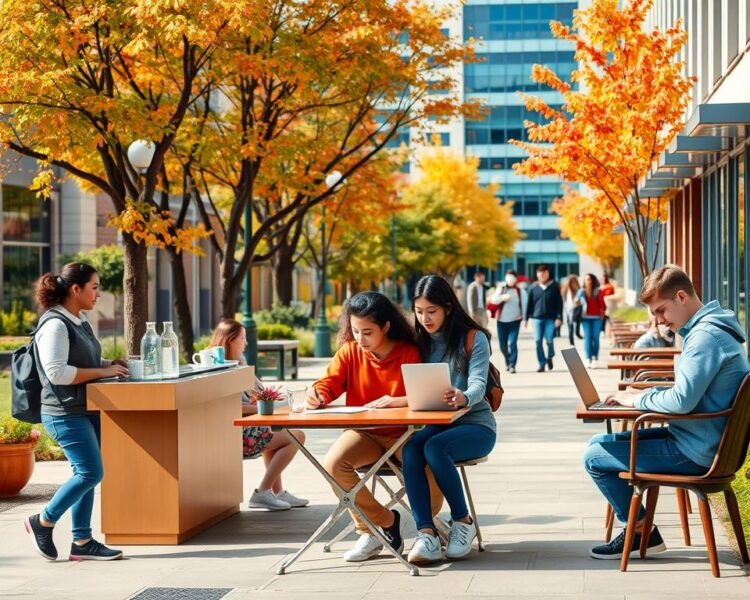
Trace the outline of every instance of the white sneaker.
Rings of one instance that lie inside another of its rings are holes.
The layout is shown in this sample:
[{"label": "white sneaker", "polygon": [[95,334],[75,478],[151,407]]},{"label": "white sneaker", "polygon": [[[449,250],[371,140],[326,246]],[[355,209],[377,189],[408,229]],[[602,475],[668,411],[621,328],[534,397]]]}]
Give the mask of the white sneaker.
[{"label": "white sneaker", "polygon": [[310,500],[297,497],[285,489],[282,493],[277,495],[276,497],[281,500],[288,503],[291,508],[298,508],[307,506]]},{"label": "white sneaker", "polygon": [[474,522],[467,524],[459,521],[452,524],[448,542],[446,549],[446,557],[450,559],[464,558],[471,550],[472,543],[476,535],[476,526]]},{"label": "white sneaker", "polygon": [[256,489],[252,495],[248,503],[248,507],[252,509],[266,509],[272,511],[289,510],[291,507],[290,503],[283,500],[276,496],[271,489],[260,492]]},{"label": "white sneaker", "polygon": [[408,555],[408,562],[415,564],[439,561],[443,558],[440,541],[439,537],[418,531],[416,540]]},{"label": "white sneaker", "polygon": [[593,359],[591,362],[591,368],[594,369],[599,369],[600,367],[598,359]]},{"label": "white sneaker", "polygon": [[351,549],[344,554],[344,560],[348,562],[360,562],[365,561],[379,554],[383,549],[383,545],[378,538],[371,534],[367,533],[365,534],[360,534],[359,538],[352,549]]},{"label": "white sneaker", "polygon": [[594,368],[593,367],[593,361],[589,359],[587,362],[587,367],[590,369]]}]

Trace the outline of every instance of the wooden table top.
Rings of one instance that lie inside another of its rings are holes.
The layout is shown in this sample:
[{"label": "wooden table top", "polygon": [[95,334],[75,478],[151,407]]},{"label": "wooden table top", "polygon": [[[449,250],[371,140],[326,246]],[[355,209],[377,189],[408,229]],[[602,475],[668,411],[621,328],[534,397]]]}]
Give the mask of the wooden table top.
[{"label": "wooden table top", "polygon": [[681,353],[681,349],[672,347],[662,347],[658,348],[614,348],[610,349],[609,354],[612,356],[617,356],[630,357],[635,355],[665,357],[668,357],[677,355]]},{"label": "wooden table top", "polygon": [[615,361],[607,363],[607,368],[610,369],[630,370],[639,369],[662,370],[671,370],[675,367],[673,358],[665,359],[637,360],[629,360]]},{"label": "wooden table top", "polygon": [[448,425],[468,412],[468,408],[452,411],[412,411],[407,408],[373,409],[356,413],[327,413],[323,411],[313,411],[301,413],[290,413],[288,406],[279,409],[272,415],[249,415],[234,421],[237,426],[297,427],[304,428],[365,427],[392,427],[412,425]]}]

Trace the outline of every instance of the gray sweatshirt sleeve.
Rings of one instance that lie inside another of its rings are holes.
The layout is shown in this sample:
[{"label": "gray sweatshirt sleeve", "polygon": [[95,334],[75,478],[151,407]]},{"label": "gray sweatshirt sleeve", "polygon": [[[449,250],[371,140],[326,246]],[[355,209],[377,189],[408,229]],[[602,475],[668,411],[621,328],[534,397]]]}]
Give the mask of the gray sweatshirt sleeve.
[{"label": "gray sweatshirt sleeve", "polygon": [[474,342],[468,367],[468,382],[467,389],[463,392],[467,399],[467,405],[472,406],[483,401],[487,383],[487,376],[489,367],[490,349],[486,336],[482,332],[477,332],[474,338]]},{"label": "gray sweatshirt sleeve", "polygon": [[69,350],[70,346],[67,328],[65,324],[58,319],[51,319],[44,323],[35,336],[35,341],[41,366],[50,382],[55,385],[70,385],[77,375],[77,368],[68,364]]}]

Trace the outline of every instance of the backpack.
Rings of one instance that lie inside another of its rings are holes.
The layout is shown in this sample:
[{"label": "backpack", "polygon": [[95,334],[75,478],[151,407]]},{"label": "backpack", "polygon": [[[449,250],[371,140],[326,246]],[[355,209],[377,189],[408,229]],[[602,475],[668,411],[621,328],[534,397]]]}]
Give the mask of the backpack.
[{"label": "backpack", "polygon": [[[487,381],[484,398],[489,404],[494,413],[498,410],[502,401],[504,391],[501,383],[500,374],[497,368],[490,362],[487,377]],[[467,363],[470,359],[475,337],[478,330],[472,328],[467,334],[465,341],[465,352],[467,359]]]},{"label": "backpack", "polygon": [[[43,386],[39,375],[38,362],[38,356],[34,340],[34,336],[41,327],[38,327],[31,332],[31,341],[26,345],[17,349],[12,353],[11,366],[11,415],[18,420],[34,424],[41,422],[41,395]],[[60,313],[56,311],[50,311],[58,314],[45,319],[42,324],[50,320],[58,319],[64,321],[70,338],[70,326],[67,319]]]}]

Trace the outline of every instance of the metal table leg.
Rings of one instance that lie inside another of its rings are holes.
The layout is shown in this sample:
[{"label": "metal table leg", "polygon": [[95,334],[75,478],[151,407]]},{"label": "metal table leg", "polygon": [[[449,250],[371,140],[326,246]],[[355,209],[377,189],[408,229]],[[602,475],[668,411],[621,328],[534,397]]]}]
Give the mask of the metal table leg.
[{"label": "metal table leg", "polygon": [[347,509],[354,511],[368,527],[373,535],[378,539],[389,552],[407,568],[412,576],[418,576],[419,572],[417,567],[407,562],[399,552],[393,548],[380,530],[359,508],[355,502],[356,495],[389,459],[398,449],[402,447],[415,431],[422,427],[410,425],[406,430],[396,441],[370,468],[361,478],[359,482],[349,491],[343,489],[304,445],[294,436],[289,436],[292,441],[302,453],[323,476],[332,487],[339,499],[339,503],[332,513],[293,556],[283,562],[277,569],[277,575],[284,575],[287,568],[299,558],[311,545],[317,541],[334,525]]}]

